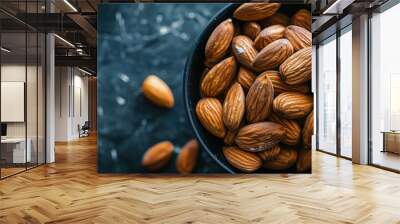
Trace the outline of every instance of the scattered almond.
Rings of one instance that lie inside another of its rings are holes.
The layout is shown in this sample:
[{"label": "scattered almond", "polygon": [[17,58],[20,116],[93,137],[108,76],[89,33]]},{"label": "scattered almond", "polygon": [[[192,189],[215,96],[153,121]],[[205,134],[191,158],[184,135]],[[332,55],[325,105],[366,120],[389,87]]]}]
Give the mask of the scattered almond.
[{"label": "scattered almond", "polygon": [[150,101],[159,106],[167,108],[172,108],[174,105],[174,97],[172,92],[168,85],[162,80],[161,79],[154,75],[149,75],[143,82],[142,87],[142,91],[145,97],[149,99]]},{"label": "scattered almond", "polygon": [[156,144],[149,148],[145,153],[142,160],[142,166],[149,171],[153,171],[151,172],[157,171],[164,167],[170,160],[172,156],[174,147],[172,143],[168,141],[163,141],[161,142]]},{"label": "scattered almond", "polygon": [[176,161],[176,167],[177,171],[181,174],[188,174],[192,172],[196,165],[199,151],[199,148],[198,143],[196,139],[192,139],[184,145],[179,154]]}]

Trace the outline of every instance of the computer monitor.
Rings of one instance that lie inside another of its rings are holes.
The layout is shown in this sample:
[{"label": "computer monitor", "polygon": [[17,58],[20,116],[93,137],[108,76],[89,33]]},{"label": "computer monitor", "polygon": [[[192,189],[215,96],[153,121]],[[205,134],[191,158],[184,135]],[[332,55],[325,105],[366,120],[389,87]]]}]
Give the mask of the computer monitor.
[{"label": "computer monitor", "polygon": [[7,136],[7,124],[5,123],[1,123],[1,134],[2,138],[3,136]]}]

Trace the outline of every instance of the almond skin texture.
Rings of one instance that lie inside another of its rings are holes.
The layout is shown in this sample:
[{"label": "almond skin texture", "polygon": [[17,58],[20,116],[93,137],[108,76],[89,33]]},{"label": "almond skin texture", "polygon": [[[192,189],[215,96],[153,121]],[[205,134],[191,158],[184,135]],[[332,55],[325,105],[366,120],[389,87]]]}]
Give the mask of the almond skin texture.
[{"label": "almond skin texture", "polygon": [[279,95],[274,99],[273,106],[274,111],[281,116],[288,119],[298,119],[303,118],[309,114],[313,108],[313,98],[310,96],[299,93],[293,92],[286,92]]},{"label": "almond skin texture", "polygon": [[235,143],[242,149],[251,152],[258,152],[269,149],[276,145],[281,141],[284,136],[285,131],[284,127],[276,123],[270,122],[260,122],[258,123],[251,124],[243,127],[239,130],[235,139]]},{"label": "almond skin texture", "polygon": [[269,44],[260,51],[255,58],[252,65],[255,70],[260,72],[273,69],[279,67],[281,63],[283,63],[288,57],[292,55],[294,50],[290,43],[287,39],[278,39]]},{"label": "almond skin texture", "polygon": [[255,171],[261,167],[262,166],[262,162],[260,158],[254,153],[244,151],[236,147],[224,147],[223,149],[223,153],[228,162],[233,166],[238,169],[244,172],[250,173]]},{"label": "almond skin texture", "polygon": [[243,26],[242,30],[245,35],[249,37],[253,40],[258,36],[261,31],[261,28],[259,24],[255,22],[246,22]]},{"label": "almond skin texture", "polygon": [[302,27],[310,31],[311,29],[312,17],[311,12],[305,9],[301,9],[294,14],[291,19],[292,24],[298,26]]},{"label": "almond skin texture", "polygon": [[245,3],[236,9],[233,15],[236,19],[244,21],[255,21],[264,19],[275,14],[281,6],[281,4],[279,3]]},{"label": "almond skin texture", "polygon": [[271,149],[270,149],[259,152],[258,153],[259,156],[262,160],[267,161],[271,160],[275,158],[279,155],[280,151],[280,146],[278,145],[273,146]]},{"label": "almond skin texture", "polygon": [[144,155],[142,161],[142,165],[146,170],[154,172],[160,169],[166,165],[168,163],[172,156],[174,147],[172,143],[168,141],[164,141],[159,143],[158,143],[149,148]]},{"label": "almond skin texture", "polygon": [[273,25],[263,29],[256,38],[254,42],[254,45],[257,50],[261,50],[269,44],[276,40],[284,38],[286,29],[284,26],[280,25]]},{"label": "almond skin texture", "polygon": [[294,49],[294,51],[298,51],[299,50],[307,47],[311,47],[312,43],[312,37],[311,32],[304,28],[298,26],[292,25],[287,27],[286,28],[285,33],[285,37],[289,40],[292,45]]},{"label": "almond skin texture", "polygon": [[306,149],[311,150],[312,137],[313,133],[314,125],[314,114],[312,110],[311,112],[307,117],[305,121],[304,126],[302,131],[303,143],[303,148]]},{"label": "almond skin texture", "polygon": [[229,146],[234,145],[235,138],[238,130],[228,130],[224,138],[224,144]]},{"label": "almond skin texture", "polygon": [[298,153],[298,158],[296,164],[296,170],[299,172],[304,172],[310,170],[311,170],[312,151],[311,150],[301,149]]},{"label": "almond skin texture", "polygon": [[250,89],[251,86],[254,82],[256,78],[256,75],[251,71],[250,70],[243,67],[240,67],[239,72],[238,70],[237,81],[240,85],[241,83],[241,85],[246,92]]},{"label": "almond skin texture", "polygon": [[231,130],[236,130],[239,126],[242,120],[243,116],[245,112],[245,95],[243,90],[240,84],[236,83],[231,86],[225,98],[223,106],[223,120],[226,127]]},{"label": "almond skin texture", "polygon": [[143,82],[142,87],[142,91],[145,97],[155,104],[162,107],[169,108],[173,108],[174,104],[174,97],[172,92],[168,85],[162,80],[156,76],[154,75],[150,75],[146,77],[146,78]]},{"label": "almond skin texture", "polygon": [[221,103],[218,99],[214,98],[203,98],[197,103],[196,108],[196,113],[199,120],[203,126],[205,128],[212,134],[217,137],[222,138],[224,138],[226,131],[223,121],[222,117],[223,113],[223,109]]},{"label": "almond skin texture", "polygon": [[312,67],[311,69],[312,57],[312,47],[307,47],[296,52],[280,65],[279,69],[280,71],[282,80],[286,83],[290,85],[297,85],[302,84],[311,80],[311,75]]},{"label": "almond skin texture", "polygon": [[272,83],[272,84],[274,88],[274,95],[276,96],[284,92],[298,92],[303,93],[305,94],[310,92],[310,88],[306,84],[296,85],[289,85],[282,81],[284,80],[281,79],[281,75],[278,71],[274,71],[270,70],[272,71],[267,71],[261,74],[267,74]]},{"label": "almond skin texture", "polygon": [[211,69],[205,76],[201,83],[201,92],[203,96],[208,97],[214,97],[224,92],[230,85],[236,74],[236,62],[233,56],[223,60],[213,67]]},{"label": "almond skin texture", "polygon": [[246,97],[246,118],[249,123],[254,123],[263,121],[271,114],[272,110],[272,105],[274,97],[274,90],[272,84],[267,75],[261,75],[255,80],[253,84],[250,88]]},{"label": "almond skin texture", "polygon": [[289,168],[296,164],[297,156],[297,151],[291,148],[281,146],[280,153],[273,159],[274,160],[266,161],[263,166],[268,169],[273,170],[284,170]]},{"label": "almond skin texture", "polygon": [[290,19],[287,15],[278,12],[273,15],[269,17],[266,19],[260,21],[259,23],[261,26],[263,28],[274,25],[278,25],[287,26],[290,24]]},{"label": "almond skin texture", "polygon": [[192,139],[184,145],[179,154],[176,161],[176,167],[177,171],[181,174],[190,174],[196,165],[198,156],[199,148],[197,140],[193,139]]},{"label": "almond skin texture", "polygon": [[252,63],[258,52],[257,51],[253,46],[253,42],[249,37],[242,35],[241,35],[234,37],[234,38],[232,42],[232,51],[235,57],[240,64],[250,69],[252,69]]},{"label": "almond skin texture", "polygon": [[206,60],[205,64],[210,67],[212,66],[221,60],[227,52],[230,46],[232,39],[234,35],[234,27],[233,23],[231,19],[227,19],[217,26],[211,34],[206,44],[205,51],[205,56]]},{"label": "almond skin texture", "polygon": [[282,140],[282,143],[293,146],[298,144],[300,142],[301,134],[302,131],[300,126],[298,122],[294,120],[290,120],[282,118],[275,114],[272,114],[269,120],[277,123],[281,125],[285,128],[285,132],[284,136]]}]

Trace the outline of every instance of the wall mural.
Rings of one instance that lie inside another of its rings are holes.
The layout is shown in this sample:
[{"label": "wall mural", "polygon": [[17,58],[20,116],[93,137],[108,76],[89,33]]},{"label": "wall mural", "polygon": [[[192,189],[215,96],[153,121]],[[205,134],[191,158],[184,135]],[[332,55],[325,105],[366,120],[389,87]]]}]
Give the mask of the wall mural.
[{"label": "wall mural", "polygon": [[139,3],[135,4],[103,4],[99,6],[98,30],[98,170],[102,173],[311,173],[311,137],[313,133],[313,96],[311,90],[311,16],[308,5],[268,3],[220,4]]}]

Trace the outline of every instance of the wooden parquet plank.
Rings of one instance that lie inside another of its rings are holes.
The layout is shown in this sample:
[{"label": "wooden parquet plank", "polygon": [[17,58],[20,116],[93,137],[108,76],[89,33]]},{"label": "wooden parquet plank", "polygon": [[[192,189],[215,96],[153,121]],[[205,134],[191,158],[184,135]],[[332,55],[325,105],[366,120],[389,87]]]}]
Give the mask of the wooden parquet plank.
[{"label": "wooden parquet plank", "polygon": [[0,181],[0,223],[157,223],[294,223],[400,223],[400,175],[368,166],[355,165],[348,161],[317,152],[313,152],[313,175],[286,175],[282,174],[266,175],[242,175],[238,176],[222,175],[180,177],[174,176],[154,176],[97,174],[96,163],[96,141],[94,136],[65,144],[57,144],[56,163],[40,167],[7,179]]}]

